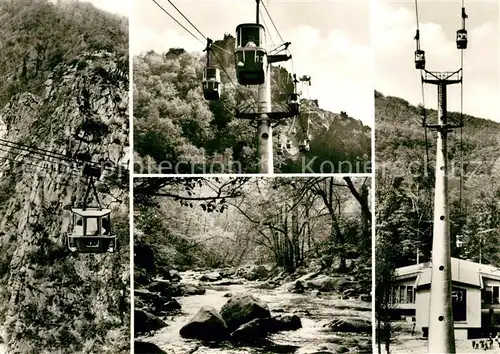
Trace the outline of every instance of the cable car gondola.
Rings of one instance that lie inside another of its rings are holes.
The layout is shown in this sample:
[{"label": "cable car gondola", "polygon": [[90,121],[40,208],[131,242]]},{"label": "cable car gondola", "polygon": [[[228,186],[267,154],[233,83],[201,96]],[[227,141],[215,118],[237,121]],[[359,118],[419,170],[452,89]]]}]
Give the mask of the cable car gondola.
[{"label": "cable car gondola", "polygon": [[287,149],[291,149],[292,145],[291,141],[289,138],[286,143],[286,147]]},{"label": "cable car gondola", "polygon": [[284,150],[283,148],[283,144],[279,144],[278,147],[277,151],[277,155],[283,155],[283,150]]},{"label": "cable car gondola", "polygon": [[245,85],[259,85],[264,83],[267,69],[267,53],[264,48],[265,44],[265,31],[264,26],[254,23],[239,24],[236,28],[236,48],[234,54],[237,79],[238,83]]},{"label": "cable car gondola", "polygon": [[310,151],[310,147],[308,142],[306,141],[308,140],[304,140],[299,146],[299,152],[306,152]]},{"label": "cable car gondola", "polygon": [[203,50],[207,52],[207,62],[206,66],[203,71],[202,86],[204,97],[207,100],[218,100],[222,93],[222,85],[219,68],[210,65],[210,52],[212,49],[212,45],[213,41],[209,38],[207,38],[207,47]]},{"label": "cable car gondola", "polygon": [[462,9],[461,13],[462,21],[462,28],[458,30],[457,29],[456,38],[457,49],[467,49],[467,45],[468,41],[467,36],[467,31],[465,28],[465,19],[468,18],[468,17],[463,6]]},{"label": "cable car gondola", "polygon": [[425,56],[425,51],[419,49],[415,51],[415,65],[416,69],[425,69],[425,63],[426,65]]},{"label": "cable car gondola", "polygon": [[457,49],[466,49],[467,47],[468,40],[467,39],[467,30],[463,29],[459,29],[458,31],[457,29],[457,34],[456,39]]},{"label": "cable car gondola", "polygon": [[207,100],[218,100],[222,93],[222,85],[220,75],[220,70],[215,67],[210,66],[204,68],[202,85],[204,97]]},{"label": "cable car gondola", "polygon": [[85,208],[72,208],[73,219],[72,221],[73,229],[68,236],[68,247],[72,252],[87,253],[98,253],[113,252],[116,247],[116,236],[112,235],[110,219],[111,209],[103,209],[96,207],[89,207]]},{"label": "cable car gondola", "polygon": [[299,93],[292,93],[290,95],[289,93],[288,105],[289,111],[292,116],[297,116],[301,113],[300,112]]},{"label": "cable car gondola", "polygon": [[[84,176],[88,178],[86,193],[81,207],[71,208],[72,218],[67,238],[69,251],[83,253],[98,253],[113,252],[116,248],[116,235],[113,234],[111,226],[111,209],[103,209],[100,204],[94,182],[94,178],[99,178],[101,174],[101,167],[85,164],[83,171]],[[87,206],[88,199],[92,189],[97,205],[98,206]]]}]

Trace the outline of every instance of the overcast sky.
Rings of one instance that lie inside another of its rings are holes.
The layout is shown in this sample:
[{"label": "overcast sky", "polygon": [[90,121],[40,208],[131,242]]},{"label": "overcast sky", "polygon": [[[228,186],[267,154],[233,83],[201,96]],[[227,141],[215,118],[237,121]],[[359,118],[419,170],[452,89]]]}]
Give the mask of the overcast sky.
[{"label": "overcast sky", "polygon": [[[310,98],[319,100],[320,107],[335,112],[346,111],[350,116],[362,120],[365,124],[372,125],[373,115],[373,54],[370,47],[370,0],[354,0],[290,1],[266,0],[265,3],[284,40],[292,42],[290,47],[293,57],[293,64],[297,75],[311,75],[312,85],[309,89]],[[159,52],[166,52],[172,47],[182,47],[189,52],[202,51],[203,45],[184,30],[156,6],[152,0],[134,0],[131,21],[131,48],[133,55],[152,49]],[[221,0],[217,1],[173,0],[172,2],[200,29],[203,34],[215,40],[222,39],[225,32],[233,35],[237,24],[255,21],[255,0]],[[166,10],[189,28],[187,23],[166,0],[157,0]],[[268,41],[270,34],[275,43],[280,43],[279,38],[262,8],[265,23],[269,26]],[[284,64],[291,72],[291,62]]]},{"label": "overcast sky", "polygon": [[[500,13],[499,2],[491,0],[465,1],[465,5],[467,14],[466,25],[469,38],[468,49],[464,51],[464,72],[463,83],[465,113],[500,122]],[[422,101],[420,78],[420,71],[415,69],[414,62],[416,19],[414,1],[396,1],[378,0],[374,15],[373,32],[376,67],[376,89],[384,94],[401,97],[416,105]],[[461,1],[451,0],[437,2],[419,0],[419,14],[421,47],[426,51],[426,68],[431,71],[454,71],[460,68],[460,50],[456,49],[455,37],[457,29],[461,28]],[[451,85],[448,94],[448,110],[460,111],[460,85]],[[425,99],[427,108],[437,108],[437,86],[426,84]]]}]

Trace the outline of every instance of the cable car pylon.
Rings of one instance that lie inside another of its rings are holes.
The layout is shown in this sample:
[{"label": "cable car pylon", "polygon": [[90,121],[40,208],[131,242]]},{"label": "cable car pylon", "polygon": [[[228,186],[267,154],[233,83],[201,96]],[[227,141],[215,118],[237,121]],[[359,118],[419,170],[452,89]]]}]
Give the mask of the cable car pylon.
[{"label": "cable car pylon", "polygon": [[[417,19],[417,34],[414,38],[417,42],[417,50],[415,54],[415,67],[421,71],[421,84],[431,84],[437,86],[438,96],[438,122],[434,124],[428,124],[425,117],[425,106],[424,113],[423,127],[437,131],[435,178],[432,255],[430,298],[428,337],[428,353],[456,353],[452,301],[451,245],[449,223],[448,176],[448,158],[447,141],[448,133],[463,126],[463,122],[457,125],[448,123],[447,110],[447,86],[462,83],[463,67],[453,72],[433,72],[426,69],[424,51],[420,49],[420,39],[418,25],[418,10],[416,7]],[[457,48],[463,50],[466,46],[459,46],[457,38]],[[464,7],[461,15],[465,14]],[[463,22],[463,31],[466,26]]]},{"label": "cable car pylon", "polygon": [[260,0],[256,0],[256,23],[247,23],[238,25],[236,29],[236,36],[235,63],[238,82],[243,85],[259,85],[258,90],[258,109],[257,113],[252,113],[236,112],[236,117],[242,119],[249,119],[257,122],[258,158],[258,173],[272,173],[274,169],[273,162],[273,154],[272,123],[285,118],[289,118],[294,116],[291,111],[281,112],[272,112],[271,107],[271,66],[270,64],[289,60],[292,56],[284,54],[276,54],[272,55],[268,53],[265,48],[265,27],[259,23],[259,12]]}]

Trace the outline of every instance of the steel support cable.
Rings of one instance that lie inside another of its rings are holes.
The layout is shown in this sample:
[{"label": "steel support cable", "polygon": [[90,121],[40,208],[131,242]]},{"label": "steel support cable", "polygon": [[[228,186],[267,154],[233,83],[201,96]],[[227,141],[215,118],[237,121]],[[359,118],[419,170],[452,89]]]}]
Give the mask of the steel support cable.
[{"label": "steel support cable", "polygon": [[261,17],[264,27],[269,34],[269,37],[271,41],[272,46],[275,47],[275,43],[272,36],[271,37],[271,33],[267,24],[262,13],[262,10],[259,9],[259,14],[260,12]]},{"label": "steel support cable", "polygon": [[[463,185],[463,172],[464,164],[463,141],[463,127],[464,123],[463,114],[463,80],[464,72],[463,68],[464,56],[464,51],[465,50],[461,49],[460,62],[461,77],[460,84],[460,120],[459,124],[460,128],[459,144],[460,148],[460,167],[459,190],[459,206],[461,214],[463,210],[462,207]],[[463,26],[465,29],[465,19],[464,14],[465,16],[464,5],[464,0],[462,0],[462,16]]]},{"label": "steel support cable", "polygon": [[271,16],[267,8],[263,2],[261,3],[271,22],[279,37],[283,44],[285,42],[282,37],[280,33]]},{"label": "steel support cable", "polygon": [[188,18],[175,6],[171,0],[167,0],[172,6],[195,30],[204,38],[206,38],[203,34]]},{"label": "steel support cable", "polygon": [[[45,166],[31,163],[25,161],[21,161],[14,159],[16,158],[11,158],[3,156],[0,156],[0,160],[10,161],[13,162],[18,163],[22,165],[25,165],[32,166],[44,169],[53,172],[57,170],[54,168],[49,168]],[[60,173],[77,177],[79,178],[83,176],[79,175],[69,172],[60,172]],[[49,162],[47,161],[46,161],[44,162]]]},{"label": "steel support cable", "polygon": [[[56,159],[62,161],[74,163],[85,164],[83,163],[99,166],[100,164],[96,162],[83,160],[75,158],[71,158],[64,155],[56,152],[52,152],[48,150],[35,148],[20,144],[11,142],[1,139],[0,143],[0,147],[5,147],[10,149],[14,149],[27,152],[48,158]],[[112,171],[114,170],[118,170],[118,168],[112,168],[108,166],[104,166],[104,170],[108,169],[108,170]],[[34,158],[26,155],[27,157]],[[72,167],[67,165],[65,166]]]},{"label": "steel support cable", "polygon": [[10,141],[4,139],[0,139],[0,145],[3,145],[14,148],[26,150],[33,153],[51,155],[56,158],[58,158],[62,160],[72,161],[76,160],[74,159],[61,153],[55,152],[48,150],[27,145]]},{"label": "steel support cable", "polygon": [[[205,39],[207,38],[187,17],[173,4],[171,0],[167,0],[174,8],[191,26]],[[162,8],[167,14],[183,28],[194,37],[198,40],[200,40],[195,36],[167,12]],[[222,50],[231,55],[233,55],[234,54],[230,52],[226,50],[226,49],[214,44],[211,45],[213,46],[221,50]],[[156,0],[151,0],[154,1],[156,4]],[[161,6],[157,4],[160,8],[161,8]]]},{"label": "steel support cable", "polygon": [[215,52],[212,52],[216,60],[220,66],[221,68],[228,78],[231,84],[233,85],[237,92],[244,101],[246,99],[238,88],[234,83],[231,77],[223,65],[219,58]]},{"label": "steel support cable", "polygon": [[[76,166],[71,166],[61,163],[63,162],[62,161],[67,162],[72,162],[70,161],[61,159],[55,156],[45,154],[20,147],[11,146],[2,144],[0,144],[0,151],[3,151],[8,153],[13,151],[12,150],[12,149],[16,150],[19,152],[26,152],[34,155],[29,155],[25,154],[19,156],[22,156],[26,158],[29,158],[39,160],[46,162],[56,163],[62,166],[64,166],[70,168],[76,169]],[[47,159],[56,159],[60,161],[61,161],[61,162],[51,161]],[[3,149],[1,148],[7,148],[10,150]],[[38,156],[42,156],[43,157],[38,157]]]},{"label": "steel support cable", "polygon": [[[104,164],[104,166],[96,162],[79,159],[74,157],[70,157],[60,153],[48,150],[12,142],[4,139],[0,139],[0,147],[6,147],[10,149],[14,149],[31,153],[39,155],[44,157],[58,159],[58,160],[68,162],[80,164],[88,164],[96,166],[100,166],[105,171],[117,171],[123,169],[118,167],[113,168]],[[124,169],[127,174],[129,169]]]},{"label": "steel support cable", "polygon": [[150,0],[152,1],[165,13],[171,18],[180,26],[192,36],[196,39],[204,44],[206,44],[205,42],[201,40],[190,31],[176,19],[166,10],[155,0]]},{"label": "steel support cable", "polygon": [[[48,158],[52,158],[54,157],[49,157],[43,158],[35,156],[29,155],[18,154],[16,157],[19,156],[26,158],[33,159],[45,162],[53,163],[58,165],[61,166],[69,168],[75,168],[75,167],[64,164],[61,162],[52,161],[48,160]],[[11,153],[12,151],[13,150],[2,149],[4,148],[0,147],[0,151],[6,152],[7,153]]]},{"label": "steel support cable", "polygon": [[[422,69],[420,69],[421,77],[421,84],[422,106],[422,124],[424,128],[425,157],[424,165],[424,169],[425,174],[428,174],[429,152],[428,132],[427,121],[427,117],[425,101],[425,94],[424,83],[422,73]],[[417,45],[417,50],[420,50],[420,32],[419,25],[418,4],[418,0],[415,0],[415,12],[417,32],[415,38]]]}]

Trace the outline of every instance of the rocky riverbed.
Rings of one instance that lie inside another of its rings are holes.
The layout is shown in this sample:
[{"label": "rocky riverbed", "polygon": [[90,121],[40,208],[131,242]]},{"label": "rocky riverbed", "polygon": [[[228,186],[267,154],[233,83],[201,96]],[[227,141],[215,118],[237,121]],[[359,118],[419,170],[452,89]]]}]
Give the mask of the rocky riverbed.
[{"label": "rocky riverbed", "polygon": [[[335,277],[318,274],[305,274],[295,279],[281,275],[271,276],[262,267],[243,274],[239,271],[214,272],[192,271],[169,274],[170,280],[158,279],[142,289],[136,286],[136,342],[135,353],[202,354],[228,353],[233,354],[282,353],[306,354],[319,353],[323,354],[348,352],[355,353],[371,353],[371,304],[368,293],[359,295],[360,286],[347,276]],[[248,301],[262,313],[253,317],[254,321],[246,324],[248,318],[235,324],[233,322],[235,307],[227,303],[231,300],[244,302],[248,308]],[[219,316],[231,328],[227,332],[223,327],[213,331],[205,330],[208,327],[186,326],[197,315],[195,322],[219,322]],[[193,338],[186,327],[203,328],[205,336],[202,340]],[[200,316],[200,308],[204,308]],[[351,294],[350,298],[344,294]]]}]

